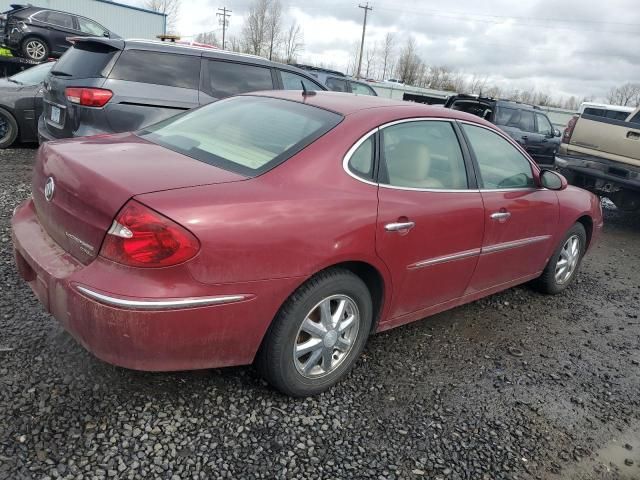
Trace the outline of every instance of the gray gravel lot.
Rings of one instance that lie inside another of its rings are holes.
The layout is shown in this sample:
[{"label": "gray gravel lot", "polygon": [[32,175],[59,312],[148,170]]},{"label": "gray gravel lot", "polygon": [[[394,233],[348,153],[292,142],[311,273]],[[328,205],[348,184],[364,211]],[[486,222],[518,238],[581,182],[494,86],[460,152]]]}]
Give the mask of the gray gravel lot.
[{"label": "gray gravel lot", "polygon": [[370,339],[364,355],[350,376],[331,392],[306,400],[287,399],[268,388],[250,367],[200,372],[146,374],[113,367],[94,358],[72,340],[40,306],[14,269],[8,220],[15,205],[28,195],[34,148],[0,150],[0,479],[85,478],[227,478],[534,479],[640,479],[640,217],[607,210],[605,233],[599,248],[586,260],[578,282],[565,295],[547,298],[524,286]]}]

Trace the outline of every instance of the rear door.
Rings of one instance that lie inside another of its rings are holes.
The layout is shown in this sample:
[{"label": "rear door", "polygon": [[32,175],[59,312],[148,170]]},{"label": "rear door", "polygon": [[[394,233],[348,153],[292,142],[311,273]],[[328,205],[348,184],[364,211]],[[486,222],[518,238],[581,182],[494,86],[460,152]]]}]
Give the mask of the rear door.
[{"label": "rear door", "polygon": [[474,124],[460,123],[474,157],[484,204],[484,235],[482,250],[476,270],[467,293],[474,293],[505,285],[541,272],[545,265],[552,246],[551,241],[558,222],[559,214],[558,199],[555,192],[536,187],[532,164],[520,150],[505,138],[491,129]]},{"label": "rear door", "polygon": [[195,55],[183,53],[171,53],[132,49],[126,49],[119,57],[104,84],[104,88],[111,90],[114,94],[112,100],[104,107],[111,130],[115,132],[131,131],[139,129],[198,106],[201,60],[199,53]]},{"label": "rear door", "polygon": [[74,16],[63,12],[51,11],[47,11],[37,17],[44,22],[49,34],[47,39],[53,52],[60,53],[65,51],[69,48],[70,44],[65,38],[78,34]]},{"label": "rear door", "polygon": [[379,206],[376,239],[377,253],[388,266],[392,276],[393,296],[390,317],[396,318],[426,309],[462,296],[473,274],[482,244],[484,225],[484,212],[481,195],[475,187],[474,177],[468,170],[458,138],[455,122],[423,119],[403,122],[382,128],[380,133],[381,153],[379,183]]}]

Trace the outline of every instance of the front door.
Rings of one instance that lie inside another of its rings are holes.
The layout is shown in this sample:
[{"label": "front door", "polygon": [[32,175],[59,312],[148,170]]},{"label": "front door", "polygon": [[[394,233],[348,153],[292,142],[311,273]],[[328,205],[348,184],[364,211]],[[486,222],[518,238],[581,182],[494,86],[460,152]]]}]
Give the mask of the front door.
[{"label": "front door", "polygon": [[379,206],[376,239],[376,251],[391,270],[393,294],[390,318],[395,318],[458,298],[463,294],[473,274],[481,248],[484,228],[482,199],[477,189],[473,190],[475,179],[468,180],[465,160],[452,122],[432,120],[414,120],[383,128],[380,133],[381,151],[379,181]]},{"label": "front door", "polygon": [[481,253],[476,270],[466,293],[474,293],[503,285],[542,272],[552,249],[551,239],[558,222],[559,210],[556,192],[537,187],[531,162],[508,140],[492,130],[468,124],[461,124],[470,146],[475,155],[485,212],[484,216],[485,232]]}]

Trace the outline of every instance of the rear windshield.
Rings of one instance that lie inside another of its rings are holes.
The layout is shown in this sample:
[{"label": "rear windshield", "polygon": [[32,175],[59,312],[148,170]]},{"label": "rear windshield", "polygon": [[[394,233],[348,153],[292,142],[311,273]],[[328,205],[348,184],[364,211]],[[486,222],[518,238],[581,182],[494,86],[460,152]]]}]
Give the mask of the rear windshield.
[{"label": "rear windshield", "polygon": [[119,50],[115,49],[103,44],[93,43],[81,42],[68,50],[57,62],[51,73],[55,75],[73,78],[95,78],[104,76],[104,71],[109,63]]},{"label": "rear windshield", "polygon": [[247,96],[242,96],[223,100],[163,121],[137,133],[145,139],[200,161],[248,176],[255,176],[267,171],[286,160],[335,127],[343,119],[340,115],[315,107],[281,99]]}]

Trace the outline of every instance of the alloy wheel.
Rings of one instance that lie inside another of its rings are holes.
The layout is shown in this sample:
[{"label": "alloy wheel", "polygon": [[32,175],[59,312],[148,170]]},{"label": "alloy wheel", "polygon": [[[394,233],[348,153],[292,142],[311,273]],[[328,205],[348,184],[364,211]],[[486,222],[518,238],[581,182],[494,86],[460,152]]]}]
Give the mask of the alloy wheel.
[{"label": "alloy wheel", "polygon": [[37,40],[32,40],[27,42],[26,47],[26,51],[28,56],[32,59],[37,61],[44,60],[46,53],[46,49],[43,43]]},{"label": "alloy wheel", "polygon": [[581,253],[580,238],[576,235],[572,235],[565,243],[562,248],[555,269],[555,276],[556,282],[560,285],[567,283],[572,277],[575,272],[579,262]]},{"label": "alloy wheel", "polygon": [[4,140],[10,132],[10,127],[8,122],[4,115],[0,114],[0,140]]},{"label": "alloy wheel", "polygon": [[345,295],[333,295],[322,300],[311,309],[303,321],[297,333],[293,351],[293,359],[298,373],[307,378],[317,378],[325,376],[336,370],[345,360],[349,355],[356,341],[360,324],[360,313],[354,300]]}]

